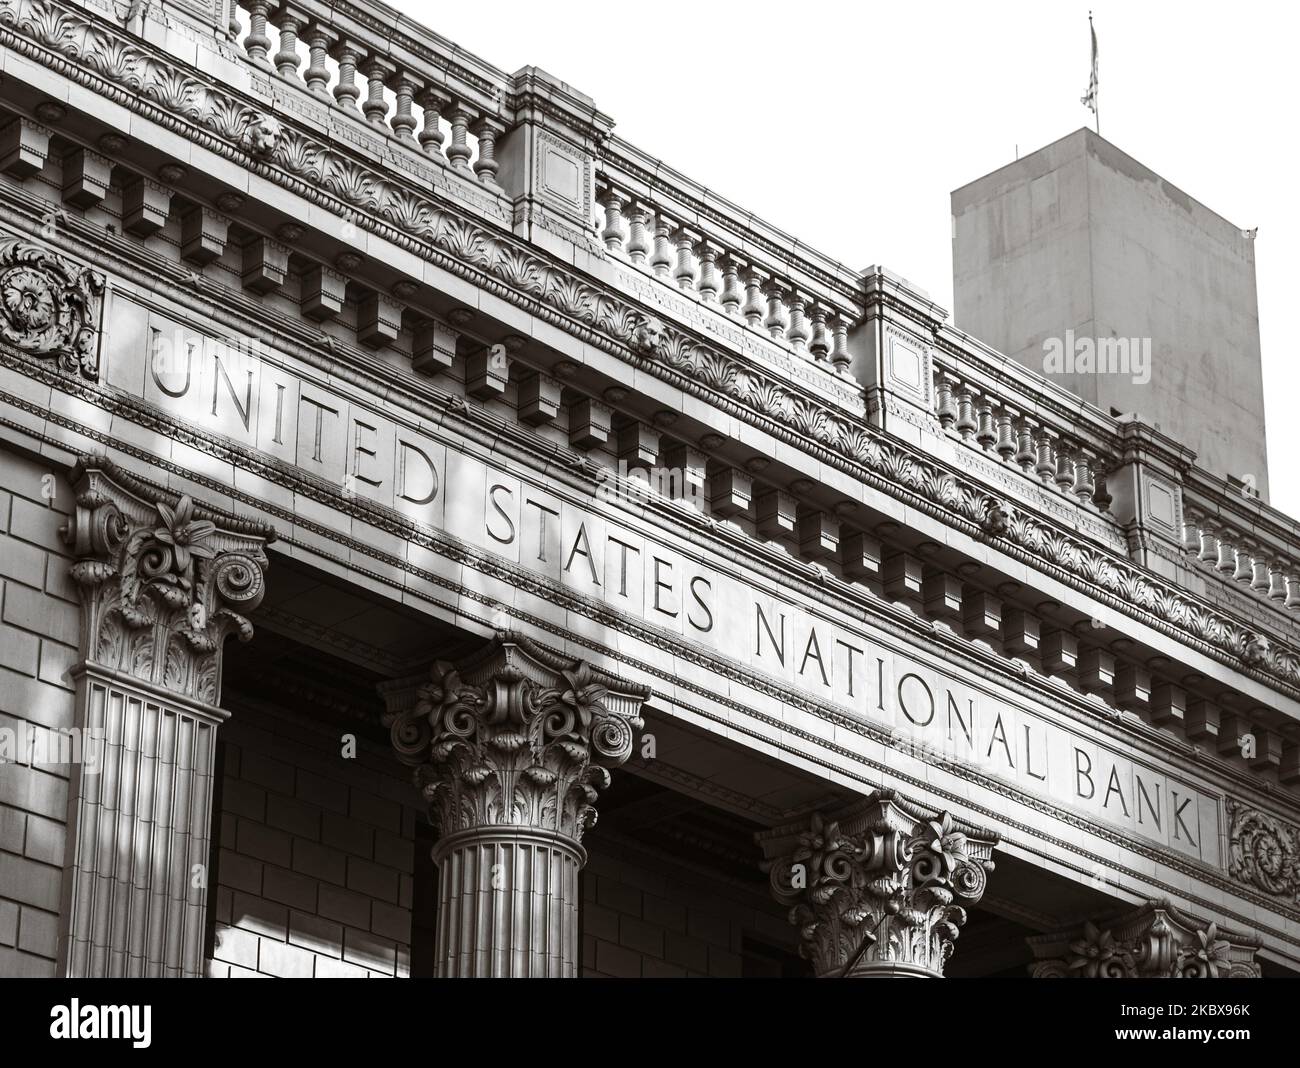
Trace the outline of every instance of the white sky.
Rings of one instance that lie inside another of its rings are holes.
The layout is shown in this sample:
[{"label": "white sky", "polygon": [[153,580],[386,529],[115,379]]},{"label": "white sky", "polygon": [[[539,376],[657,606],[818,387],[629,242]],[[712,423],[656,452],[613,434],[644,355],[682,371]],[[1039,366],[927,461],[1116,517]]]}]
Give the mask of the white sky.
[{"label": "white sky", "polygon": [[1299,280],[1285,250],[1300,247],[1300,200],[1296,193],[1296,41],[1300,36],[1300,7],[1278,2],[992,2],[862,3],[666,0],[650,5],[623,5],[604,0],[444,4],[423,0],[389,0],[415,19],[507,72],[532,63],[593,97],[624,138],[854,269],[880,262],[908,278],[952,308],[949,191],[1092,121],[1080,103],[1090,70],[1087,13],[1093,11],[1099,37],[1101,134],[1241,228],[1259,227],[1256,250],[1272,505],[1300,518],[1300,422],[1287,401],[1300,393],[1300,370],[1282,331],[1287,298]]}]

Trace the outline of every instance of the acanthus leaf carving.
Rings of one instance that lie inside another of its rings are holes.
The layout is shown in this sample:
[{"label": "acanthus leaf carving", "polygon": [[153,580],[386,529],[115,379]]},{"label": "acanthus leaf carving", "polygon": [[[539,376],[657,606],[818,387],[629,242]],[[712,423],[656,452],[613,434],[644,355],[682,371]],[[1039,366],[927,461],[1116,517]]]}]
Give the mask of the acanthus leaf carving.
[{"label": "acanthus leaf carving", "polygon": [[1166,900],[1155,900],[1128,914],[1110,921],[1085,921],[1082,925],[1027,939],[1035,960],[1030,970],[1034,978],[1258,978],[1262,972],[1254,957],[1261,944],[1259,939],[1223,928],[1213,922],[1201,923],[1182,913]]},{"label": "acanthus leaf carving", "polygon": [[567,660],[520,636],[502,633],[479,655],[458,665],[438,660],[425,683],[403,682],[380,686],[389,707],[385,719],[397,757],[415,769],[415,780],[429,806],[431,820],[444,836],[460,832],[522,826],[560,835],[576,844],[595,821],[597,797],[610,781],[609,768],[622,764],[631,753],[647,690],[627,684],[585,662]]},{"label": "acanthus leaf carving", "polygon": [[62,532],[76,559],[69,571],[81,594],[83,655],[88,662],[215,706],[219,699],[221,648],[228,635],[250,641],[253,627],[247,616],[260,602],[265,591],[266,544],[274,539],[274,532],[261,524],[215,516],[186,496],[167,495],[127,474],[104,456],[85,456],[70,473],[76,493],[76,509]]},{"label": "acanthus leaf carving", "polygon": [[940,977],[966,918],[965,906],[980,901],[994,866],[991,856],[997,835],[958,822],[948,813],[926,814],[901,801],[890,791],[880,791],[834,814],[812,813],[810,818],[757,834],[774,898],[790,907],[789,920],[800,931],[800,954],[811,961],[818,976],[914,975]]},{"label": "acanthus leaf carving", "polygon": [[54,358],[63,371],[94,380],[98,378],[98,350],[101,301],[105,283],[103,275],[72,262],[44,248],[16,238],[0,238],[0,341],[31,355]]}]

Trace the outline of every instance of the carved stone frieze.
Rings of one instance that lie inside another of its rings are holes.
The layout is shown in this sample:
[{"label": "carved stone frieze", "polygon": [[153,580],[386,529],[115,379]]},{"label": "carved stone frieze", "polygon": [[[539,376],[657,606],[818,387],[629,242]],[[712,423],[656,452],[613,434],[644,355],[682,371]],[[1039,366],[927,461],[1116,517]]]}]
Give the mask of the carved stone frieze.
[{"label": "carved stone frieze", "polygon": [[1225,805],[1229,821],[1229,875],[1292,904],[1300,902],[1300,828],[1242,803],[1231,797],[1225,797]]},{"label": "carved stone frieze", "polygon": [[223,642],[232,633],[245,642],[253,636],[247,613],[256,608],[264,593],[265,545],[274,540],[274,532],[261,524],[220,516],[184,497],[163,493],[129,476],[104,456],[85,456],[75,465],[70,477],[76,493],[75,512],[61,532],[76,558],[70,569],[82,599],[82,653],[85,661],[213,706],[220,698],[220,659]]},{"label": "carved stone frieze", "polygon": [[72,262],[40,246],[17,238],[0,237],[0,341],[32,355],[54,359],[63,371],[93,380],[98,378],[98,351],[103,275]]},{"label": "carved stone frieze", "polygon": [[415,769],[415,780],[430,807],[430,818],[443,836],[469,831],[527,827],[559,835],[577,844],[595,820],[597,794],[610,783],[609,768],[622,764],[632,752],[636,732],[642,725],[639,711],[649,692],[618,680],[585,662],[567,660],[521,636],[502,634],[479,655],[458,665],[438,661],[429,679],[412,692],[407,684],[381,687],[389,708],[386,719],[398,758]]},{"label": "carved stone frieze", "polygon": [[[829,457],[885,491],[911,497],[921,506],[975,533],[988,515],[990,493],[902,443],[886,439],[853,412],[824,404],[786,381],[668,322],[652,346],[643,341],[645,314],[629,300],[398,178],[360,161],[333,143],[282,122],[274,138],[254,133],[267,116],[233,92],[150,52],[129,36],[87,18],[83,10],[48,0],[0,0],[0,40],[26,56],[57,57],[57,68],[126,106],[143,110],[231,158],[241,159],[299,195],[343,214],[352,213],[357,222],[598,345],[623,355],[697,392],[707,392],[720,408],[774,425],[783,436]],[[1154,621],[1166,631],[1203,644],[1222,658],[1294,691],[1300,690],[1300,650],[1263,635],[1108,550],[1082,540],[1075,532],[1015,508],[996,537],[1007,552],[1048,569],[1113,606]]]},{"label": "carved stone frieze", "polygon": [[840,812],[807,818],[757,835],[774,897],[790,907],[789,920],[800,930],[800,954],[811,961],[821,977],[941,976],[967,914],[963,905],[977,903],[986,888],[996,836],[955,820],[949,813],[926,814],[901,801],[891,791],[880,791]]},{"label": "carved stone frieze", "polygon": [[1261,944],[1258,939],[1224,928],[1213,922],[1203,923],[1187,917],[1166,900],[1156,900],[1112,922],[1086,922],[1080,926],[1027,939],[1036,961],[1030,969],[1034,978],[1259,978],[1261,968],[1254,958]]}]

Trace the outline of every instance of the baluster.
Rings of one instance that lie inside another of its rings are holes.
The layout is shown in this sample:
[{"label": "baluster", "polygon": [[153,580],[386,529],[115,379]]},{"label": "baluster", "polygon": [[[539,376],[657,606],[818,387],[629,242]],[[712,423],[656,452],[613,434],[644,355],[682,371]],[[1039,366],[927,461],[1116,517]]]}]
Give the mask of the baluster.
[{"label": "baluster", "polygon": [[697,235],[686,229],[679,227],[673,236],[677,254],[676,266],[673,275],[674,279],[679,287],[684,290],[694,289],[696,282],[696,273],[693,260],[692,247],[699,239]]},{"label": "baluster", "polygon": [[958,416],[955,426],[963,441],[967,441],[975,431],[978,425],[974,413],[974,399],[971,389],[962,386],[957,393]]},{"label": "baluster", "polygon": [[786,314],[782,299],[782,289],[779,283],[773,279],[769,279],[764,286],[764,294],[767,299],[767,313],[763,321],[764,326],[774,340],[780,340],[784,337],[786,330]]},{"label": "baluster", "polygon": [[1286,585],[1287,591],[1283,606],[1289,609],[1300,607],[1300,576],[1293,573],[1286,577]]},{"label": "baluster", "polygon": [[283,77],[296,81],[302,60],[297,50],[298,34],[305,24],[305,18],[293,8],[287,6],[278,8],[275,14],[280,35],[279,49],[273,58],[278,73]]},{"label": "baluster", "polygon": [[741,313],[749,326],[757,329],[761,326],[765,307],[762,296],[762,290],[765,279],[765,274],[753,265],[746,265],[744,269],[745,300]]},{"label": "baluster", "polygon": [[698,288],[701,298],[707,302],[716,302],[718,289],[718,277],[716,269],[716,261],[721,249],[709,240],[703,239],[696,244],[695,251],[699,264],[699,275]]},{"label": "baluster", "polygon": [[740,263],[737,258],[729,254],[725,254],[722,258],[721,263],[723,276],[723,287],[721,297],[721,302],[724,312],[731,317],[738,317],[744,294],[740,279]]},{"label": "baluster", "polygon": [[637,198],[629,198],[625,217],[628,225],[629,233],[626,248],[627,253],[632,263],[639,266],[645,264],[651,246],[646,224],[649,212],[647,206]]},{"label": "baluster", "polygon": [[1017,420],[1017,450],[1015,456],[1015,461],[1027,475],[1035,462],[1037,454],[1034,438],[1034,429],[1032,423],[1024,418]]},{"label": "baluster", "polygon": [[1075,482],[1075,466],[1073,450],[1069,443],[1062,441],[1057,448],[1055,480],[1058,489],[1063,493],[1069,492]]},{"label": "baluster", "polygon": [[1092,471],[1093,460],[1081,451],[1076,458],[1075,471],[1075,479],[1073,491],[1078,498],[1081,504],[1091,503],[1095,492],[1096,486]]},{"label": "baluster", "polygon": [[247,5],[249,16],[249,32],[243,44],[249,59],[262,66],[269,66],[267,55],[272,43],[267,33],[267,22],[270,5],[269,0],[250,0]]},{"label": "baluster", "polygon": [[997,440],[997,436],[994,425],[993,402],[986,394],[980,398],[977,410],[978,414],[978,428],[976,439],[978,443],[985,452],[990,451]]},{"label": "baluster", "polygon": [[499,164],[495,157],[496,142],[506,127],[492,116],[483,116],[474,123],[471,131],[478,140],[478,155],[473,167],[474,172],[483,184],[492,188],[500,188],[496,178]]},{"label": "baluster", "polygon": [[1285,574],[1285,562],[1280,559],[1274,559],[1269,561],[1269,577],[1270,581],[1268,593],[1269,598],[1275,600],[1283,600],[1287,597]]},{"label": "baluster", "polygon": [[1010,462],[1017,449],[1016,434],[1014,424],[1015,415],[1009,411],[1001,411],[997,417],[997,437],[996,450],[1003,462]]},{"label": "baluster", "polygon": [[1206,521],[1202,525],[1200,532],[1200,545],[1198,553],[1198,560],[1207,563],[1212,563],[1218,560],[1218,541],[1215,528],[1210,522]]},{"label": "baluster", "polygon": [[787,331],[787,339],[796,352],[802,355],[805,350],[810,334],[805,316],[806,298],[799,291],[792,289],[787,293],[787,304],[789,312],[789,323]]},{"label": "baluster", "polygon": [[1044,484],[1050,481],[1056,473],[1056,465],[1053,444],[1049,432],[1043,428],[1040,432],[1038,439],[1038,461],[1035,467],[1035,472]]},{"label": "baluster", "polygon": [[852,358],[847,345],[848,323],[842,314],[836,313],[832,326],[832,332],[833,344],[830,357],[832,364],[837,372],[847,373]]},{"label": "baluster", "polygon": [[673,227],[672,221],[660,212],[656,217],[654,227],[654,242],[651,266],[656,276],[665,280],[669,279],[673,261],[671,250],[670,237]]},{"label": "baluster", "polygon": [[830,349],[829,336],[826,325],[827,311],[819,305],[815,304],[810,308],[811,326],[811,335],[809,343],[809,350],[815,361],[823,363],[827,361]]},{"label": "baluster", "polygon": [[1254,576],[1254,560],[1258,554],[1258,548],[1252,543],[1247,541],[1238,546],[1236,554],[1235,565],[1232,576],[1235,581],[1243,583],[1250,582]]},{"label": "baluster", "polygon": [[452,101],[450,96],[434,87],[421,90],[415,98],[415,102],[423,109],[423,124],[417,139],[426,153],[439,159],[444,159],[442,149],[444,137],[439,125],[439,119],[444,110],[450,107]]},{"label": "baluster", "polygon": [[414,132],[417,122],[412,109],[414,95],[418,87],[412,76],[407,71],[399,70],[392,75],[388,81],[388,87],[394,92],[396,99],[395,109],[389,124],[395,136],[410,143],[415,143]]},{"label": "baluster", "polygon": [[1108,461],[1100,457],[1094,457],[1092,463],[1092,471],[1095,482],[1095,488],[1092,498],[1094,504],[1103,514],[1108,512],[1112,499],[1111,495],[1107,492],[1106,478],[1111,469]]},{"label": "baluster", "polygon": [[938,372],[936,384],[936,413],[942,428],[947,430],[952,428],[957,417],[957,409],[953,395],[953,383],[943,372]]},{"label": "baluster", "polygon": [[227,0],[227,13],[228,17],[227,28],[229,39],[233,42],[237,41],[242,28],[239,21],[238,14],[238,0]]},{"label": "baluster", "polygon": [[467,139],[469,123],[473,120],[473,114],[466,105],[459,101],[454,104],[449,118],[452,128],[451,142],[448,146],[446,152],[447,159],[454,168],[468,172],[469,168],[468,162],[473,153]]},{"label": "baluster", "polygon": [[338,64],[339,72],[338,81],[333,90],[333,94],[339,106],[345,109],[357,110],[360,90],[356,83],[355,78],[362,54],[357,46],[346,40],[340,39],[330,52]]},{"label": "baluster", "polygon": [[599,201],[605,211],[605,225],[601,232],[601,236],[609,252],[620,252],[624,243],[624,236],[620,211],[622,203],[621,195],[612,187],[606,189]]},{"label": "baluster", "polygon": [[393,72],[392,67],[377,57],[367,57],[363,67],[363,74],[368,80],[368,95],[361,109],[367,121],[379,126],[385,126],[388,112],[388,104],[384,96],[385,82]]},{"label": "baluster", "polygon": [[1214,565],[1216,569],[1222,573],[1234,572],[1236,568],[1236,556],[1237,550],[1235,545],[1231,540],[1221,539],[1219,544],[1217,557]]},{"label": "baluster", "polygon": [[1270,585],[1268,562],[1262,548],[1253,559],[1252,566],[1251,589],[1258,592],[1267,592]]},{"label": "baluster", "polygon": [[337,36],[328,28],[317,22],[310,22],[303,33],[309,48],[309,65],[305,75],[305,81],[308,89],[315,94],[328,97],[329,70],[326,61],[329,50],[337,41]]}]

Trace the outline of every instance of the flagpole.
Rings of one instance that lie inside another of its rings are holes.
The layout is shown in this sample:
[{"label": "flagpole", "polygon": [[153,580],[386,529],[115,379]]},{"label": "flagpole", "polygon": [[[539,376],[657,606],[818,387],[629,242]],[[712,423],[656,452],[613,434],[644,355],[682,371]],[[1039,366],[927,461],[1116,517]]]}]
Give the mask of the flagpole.
[{"label": "flagpole", "polygon": [[[1093,93],[1093,103],[1095,132],[1100,136],[1099,115],[1099,78],[1098,84]],[[1090,11],[1089,16],[1090,28],[1090,32],[1092,36],[1094,56],[1093,61],[1095,71],[1097,62],[1096,51],[1096,46],[1095,29],[1093,25],[1092,12]]]}]

